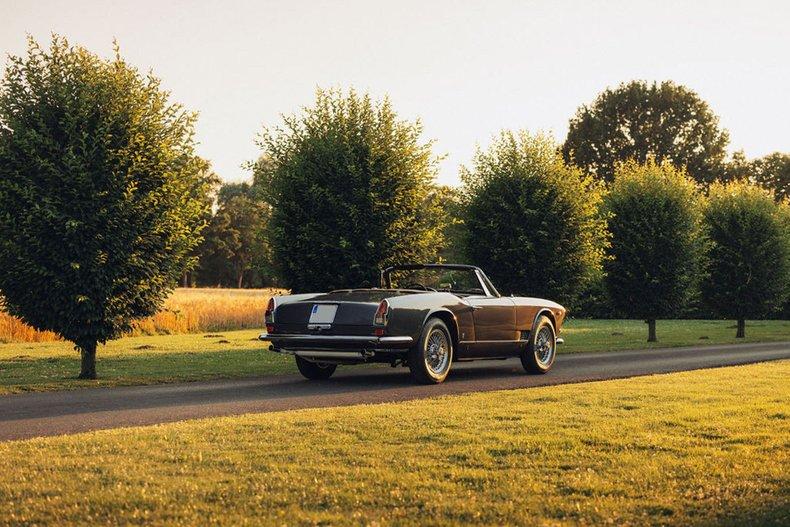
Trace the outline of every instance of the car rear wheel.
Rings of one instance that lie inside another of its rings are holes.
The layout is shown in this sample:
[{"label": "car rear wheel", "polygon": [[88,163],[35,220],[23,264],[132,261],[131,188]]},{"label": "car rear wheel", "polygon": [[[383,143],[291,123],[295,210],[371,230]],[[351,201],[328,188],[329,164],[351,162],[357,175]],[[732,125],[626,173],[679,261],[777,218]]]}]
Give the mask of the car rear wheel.
[{"label": "car rear wheel", "polygon": [[435,384],[443,382],[449,373],[453,357],[453,345],[450,333],[444,322],[437,318],[431,318],[426,323],[417,344],[409,351],[407,362],[413,378],[416,382],[423,384]]},{"label": "car rear wheel", "polygon": [[295,359],[297,367],[301,374],[308,379],[313,380],[321,380],[330,378],[336,370],[337,364],[311,362],[296,355]]},{"label": "car rear wheel", "polygon": [[528,344],[522,351],[520,356],[522,364],[525,370],[530,373],[542,374],[549,371],[553,363],[556,356],[556,335],[554,326],[550,319],[545,316],[540,316],[536,322],[531,332]]}]

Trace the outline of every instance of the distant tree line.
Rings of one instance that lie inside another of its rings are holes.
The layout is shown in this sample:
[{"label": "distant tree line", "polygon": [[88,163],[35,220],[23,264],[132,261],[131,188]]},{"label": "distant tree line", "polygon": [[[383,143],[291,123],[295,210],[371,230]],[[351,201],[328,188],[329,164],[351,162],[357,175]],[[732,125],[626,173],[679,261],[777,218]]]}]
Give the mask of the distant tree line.
[{"label": "distant tree line", "polygon": [[677,84],[634,81],[603,92],[590,104],[580,107],[561,146],[550,137],[521,131],[502,131],[461,170],[461,188],[436,185],[438,160],[419,123],[399,118],[391,102],[350,91],[318,90],[314,103],[258,135],[260,157],[249,164],[253,182],[224,184],[194,152],[194,115],[172,101],[158,79],[127,64],[118,52],[108,61],[55,35],[48,50],[30,38],[26,56],[10,56],[0,87],[0,292],[6,309],[38,330],[50,330],[73,342],[82,355],[81,378],[95,378],[96,345],[124,334],[135,320],[153,314],[176,285],[240,287],[283,286],[296,292],[377,285],[379,268],[398,262],[459,261],[481,265],[505,294],[541,295],[564,303],[577,315],[637,317],[648,322],[648,339],[657,340],[657,318],[709,315],[737,320],[737,335],[744,336],[746,318],[787,315],[790,284],[790,154],[777,153],[750,161],[739,151],[727,160],[728,136],[707,104],[695,92]]}]

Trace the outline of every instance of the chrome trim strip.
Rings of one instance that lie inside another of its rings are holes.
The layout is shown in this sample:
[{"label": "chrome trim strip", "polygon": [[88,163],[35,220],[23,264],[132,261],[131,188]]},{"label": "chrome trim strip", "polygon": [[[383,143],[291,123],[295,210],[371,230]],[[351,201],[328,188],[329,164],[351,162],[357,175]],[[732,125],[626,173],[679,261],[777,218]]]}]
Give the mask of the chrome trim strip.
[{"label": "chrome trim strip", "polygon": [[386,336],[378,338],[378,341],[383,344],[392,343],[407,343],[409,344],[413,342],[413,338],[409,336]]},{"label": "chrome trim strip", "polygon": [[323,351],[300,351],[298,350],[293,352],[294,355],[305,358],[311,359],[322,358],[345,359],[363,359],[364,355],[360,352]]},{"label": "chrome trim strip", "polygon": [[519,343],[528,342],[525,340],[477,340],[473,341],[460,341],[459,344],[467,344],[484,343],[482,344],[491,343]]}]

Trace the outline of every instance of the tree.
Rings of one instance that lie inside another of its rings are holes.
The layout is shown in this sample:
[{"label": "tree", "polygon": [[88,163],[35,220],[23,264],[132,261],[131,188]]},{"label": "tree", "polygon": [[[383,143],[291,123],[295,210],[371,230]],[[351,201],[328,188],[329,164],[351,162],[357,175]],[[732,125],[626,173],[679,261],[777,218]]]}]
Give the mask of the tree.
[{"label": "tree", "polygon": [[723,176],[720,180],[724,181],[747,180],[753,177],[753,170],[752,161],[748,160],[743,150],[738,150],[733,153],[731,159],[726,163]]},{"label": "tree", "polygon": [[436,209],[438,213],[434,216],[435,228],[442,230],[442,241],[437,254],[437,260],[446,263],[463,263],[465,259],[465,251],[466,231],[464,221],[464,203],[461,189],[438,184],[430,194],[430,198],[433,202],[432,206]]},{"label": "tree", "polygon": [[610,216],[611,245],[605,265],[607,289],[614,308],[630,317],[646,319],[649,329],[648,342],[656,341],[656,319],[675,316],[683,312],[693,297],[698,281],[700,261],[702,250],[700,197],[695,184],[683,171],[667,163],[660,164],[649,158],[643,166],[632,160],[618,166],[610,193],[605,201],[605,209]]},{"label": "tree", "polygon": [[607,238],[604,218],[600,217],[598,208],[602,198],[602,187],[577,169],[566,166],[558,154],[555,143],[546,136],[532,136],[525,132],[503,131],[486,151],[478,150],[471,169],[462,168],[461,177],[467,198],[465,221],[468,231],[467,251],[471,261],[484,267],[501,292],[532,295],[554,299],[571,306],[576,302],[579,292],[600,273]]},{"label": "tree", "polygon": [[[213,218],[213,208],[218,198],[219,189],[221,188],[222,182],[218,175],[212,171],[208,171],[205,176],[205,191],[201,196],[203,213],[200,220],[201,224],[208,226]],[[199,270],[199,265],[190,265],[185,268],[180,281],[182,287],[196,287]],[[195,262],[199,262],[200,257],[205,247],[205,230],[201,233],[204,239],[191,250],[190,258]]]},{"label": "tree", "polygon": [[705,225],[710,242],[706,260],[707,270],[702,286],[703,299],[716,315],[737,320],[737,338],[745,337],[745,319],[763,317],[780,307],[790,292],[790,206],[786,203],[775,203],[769,192],[745,181],[736,181],[725,184],[713,184],[709,191],[709,201],[704,213]]},{"label": "tree", "polygon": [[264,280],[258,275],[256,266],[260,264],[264,256],[260,254],[266,247],[261,238],[261,234],[265,229],[269,214],[269,210],[267,205],[254,199],[248,183],[227,183],[220,189],[217,202],[218,207],[205,233],[205,238],[200,251],[199,280],[205,284],[231,286],[240,288],[246,284],[250,286],[260,285]]},{"label": "tree", "polygon": [[80,378],[96,378],[96,346],[129,331],[134,320],[156,313],[190,261],[190,251],[198,242],[210,171],[207,164],[193,153],[193,131],[195,116],[171,101],[158,80],[150,74],[144,76],[122,59],[117,48],[111,61],[102,59],[83,48],[70,46],[65,39],[54,35],[48,51],[30,38],[26,57],[11,56],[0,87],[0,286],[9,312],[39,330],[49,330],[74,343],[81,355]]},{"label": "tree", "polygon": [[778,202],[790,198],[790,154],[775,152],[762,158],[748,160],[743,151],[736,151],[726,166],[726,181],[746,181],[754,183],[772,192]]},{"label": "tree", "polygon": [[790,199],[790,154],[775,152],[752,162],[752,176],[754,181],[760,186],[773,192],[777,200]]},{"label": "tree", "polygon": [[269,233],[274,257],[286,286],[295,291],[320,290],[378,284],[380,267],[396,263],[429,261],[434,259],[441,240],[441,230],[435,225],[436,205],[429,197],[438,162],[431,152],[431,142],[422,142],[422,125],[399,120],[388,99],[376,103],[367,95],[317,90],[315,104],[299,114],[285,117],[282,127],[266,129],[258,139],[265,162],[258,161],[253,166],[259,190],[272,208]]},{"label": "tree", "polygon": [[719,129],[718,119],[706,103],[694,91],[670,81],[649,84],[644,81],[631,81],[613,89],[607,89],[600,94],[591,106],[581,106],[570,122],[568,135],[562,149],[566,161],[587,170],[603,180],[611,181],[618,162],[634,159],[643,164],[650,157],[659,162],[669,162],[680,168],[684,167],[697,182],[708,183],[720,178],[729,137],[727,131]]}]

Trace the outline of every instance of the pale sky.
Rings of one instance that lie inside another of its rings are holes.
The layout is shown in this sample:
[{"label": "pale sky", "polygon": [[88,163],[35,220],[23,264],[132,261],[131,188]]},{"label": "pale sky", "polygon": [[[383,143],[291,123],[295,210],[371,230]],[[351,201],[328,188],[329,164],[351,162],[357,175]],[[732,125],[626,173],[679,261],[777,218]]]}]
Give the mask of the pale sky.
[{"label": "pale sky", "polygon": [[339,1],[225,2],[72,0],[64,1],[0,0],[0,53],[24,53],[26,32],[45,43],[53,30],[101,55],[110,56],[114,36],[128,61],[159,76],[175,100],[200,113],[198,128],[199,151],[225,180],[236,181],[251,177],[240,165],[259,154],[253,140],[264,124],[277,124],[282,113],[291,113],[312,102],[315,87],[354,87],[378,97],[389,95],[401,117],[422,119],[426,138],[436,139],[435,152],[444,156],[439,182],[457,185],[459,165],[469,163],[477,143],[484,145],[501,128],[551,132],[559,142],[565,138],[568,120],[579,105],[590,102],[603,88],[633,79],[660,80],[670,79],[690,87],[707,100],[731,135],[730,150],[744,149],[749,157],[790,150],[790,3],[786,1],[585,1]]}]

